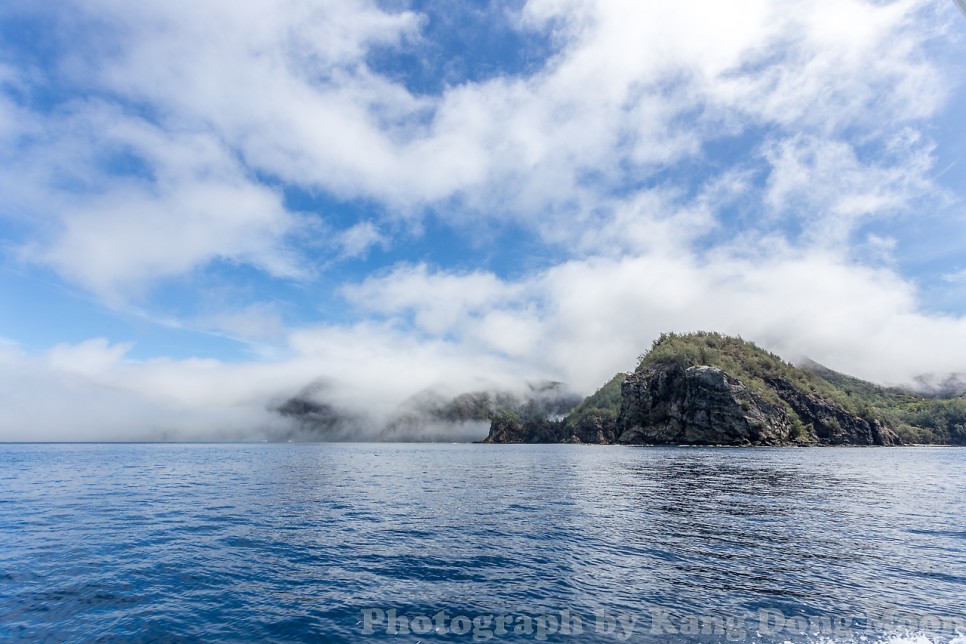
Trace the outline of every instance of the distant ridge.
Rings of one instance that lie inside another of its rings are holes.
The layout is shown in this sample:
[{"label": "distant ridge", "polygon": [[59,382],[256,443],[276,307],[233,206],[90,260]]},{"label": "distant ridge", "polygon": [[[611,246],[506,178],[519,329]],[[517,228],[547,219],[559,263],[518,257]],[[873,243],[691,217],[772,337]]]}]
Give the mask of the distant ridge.
[{"label": "distant ridge", "polygon": [[424,390],[404,401],[388,418],[378,422],[337,404],[324,382],[314,383],[273,408],[275,412],[292,421],[287,432],[279,435],[274,439],[307,442],[367,441],[404,442],[477,441],[486,434],[487,426],[496,418],[511,415],[524,421],[534,423],[563,417],[581,402],[581,397],[570,392],[558,381],[529,382],[519,392],[494,388],[463,393],[455,396],[448,396],[435,389]]}]

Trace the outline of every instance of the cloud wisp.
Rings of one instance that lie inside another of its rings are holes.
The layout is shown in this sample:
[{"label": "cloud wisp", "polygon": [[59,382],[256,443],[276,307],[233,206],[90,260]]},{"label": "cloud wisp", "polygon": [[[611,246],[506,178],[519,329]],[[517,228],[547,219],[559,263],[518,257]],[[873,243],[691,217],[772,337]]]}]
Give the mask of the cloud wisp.
[{"label": "cloud wisp", "polygon": [[[432,25],[460,17],[368,1],[141,2],[93,0],[50,7],[17,2],[0,9],[5,35],[0,45],[0,208],[4,261],[91,294],[110,311],[142,310],[251,343],[259,358],[238,362],[211,353],[195,359],[129,357],[139,340],[92,331],[87,342],[53,342],[43,351],[21,352],[15,328],[0,365],[5,400],[0,437],[18,437],[20,421],[47,396],[61,400],[70,413],[45,408],[35,423],[50,437],[117,437],[151,417],[151,436],[266,436],[285,426],[272,406],[321,379],[334,403],[382,420],[418,391],[448,383],[468,391],[484,382],[513,389],[532,379],[561,380],[587,394],[636,357],[660,332],[708,329],[743,335],[792,359],[807,355],[834,368],[882,382],[912,382],[917,374],[964,371],[966,308],[932,311],[922,302],[923,283],[897,260],[905,244],[898,225],[934,211],[951,231],[961,230],[963,193],[936,169],[952,133],[942,128],[951,106],[966,100],[957,79],[955,13],[928,0],[813,0],[795,5],[767,0],[731,4],[537,0],[490,5],[485,19],[500,47],[471,54],[474,72],[444,62],[449,54]],[[936,288],[951,288],[962,265],[942,266]],[[507,52],[512,43],[531,43],[525,64]],[[299,300],[297,307],[280,304],[274,293],[284,290]],[[40,30],[50,37],[41,43],[16,36]],[[231,283],[233,298],[211,295]]]}]

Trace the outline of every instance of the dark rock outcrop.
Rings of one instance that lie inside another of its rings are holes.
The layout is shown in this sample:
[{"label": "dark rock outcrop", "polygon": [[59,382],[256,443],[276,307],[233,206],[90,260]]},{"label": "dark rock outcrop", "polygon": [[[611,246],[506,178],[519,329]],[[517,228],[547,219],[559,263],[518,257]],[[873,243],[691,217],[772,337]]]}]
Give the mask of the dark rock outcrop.
[{"label": "dark rock outcrop", "polygon": [[900,443],[897,436],[890,430],[882,426],[878,420],[864,418],[851,414],[844,410],[819,397],[801,392],[784,378],[769,378],[767,383],[803,422],[807,423],[816,442],[829,445],[892,445]]},{"label": "dark rock outcrop", "polygon": [[583,419],[578,423],[569,423],[567,419],[555,420],[544,418],[532,418],[524,420],[510,416],[498,416],[491,421],[490,431],[483,443],[567,443],[612,444],[617,440],[617,426],[614,420],[600,417]]},{"label": "dark rock outcrop", "polygon": [[543,418],[533,418],[522,420],[512,415],[504,414],[494,418],[491,422],[489,436],[482,442],[489,443],[553,443],[568,442],[562,430],[562,422]]},{"label": "dark rock outcrop", "polygon": [[776,445],[791,442],[792,423],[782,407],[770,403],[724,371],[708,366],[683,367],[675,363],[659,363],[626,378],[622,388],[622,404],[618,423],[621,433],[616,442],[627,444]]},{"label": "dark rock outcrop", "polygon": [[724,371],[710,366],[684,367],[674,362],[658,362],[628,377],[622,388],[622,405],[618,425],[622,432],[617,442],[628,444],[759,445],[808,444],[833,445],[891,445],[898,442],[894,434],[879,423],[855,415],[818,396],[800,390],[783,378],[771,378],[766,381],[767,391],[756,392]]},{"label": "dark rock outcrop", "polygon": [[604,417],[590,417],[582,420],[570,426],[567,441],[591,444],[611,444],[617,441],[618,435],[618,427],[615,419]]}]

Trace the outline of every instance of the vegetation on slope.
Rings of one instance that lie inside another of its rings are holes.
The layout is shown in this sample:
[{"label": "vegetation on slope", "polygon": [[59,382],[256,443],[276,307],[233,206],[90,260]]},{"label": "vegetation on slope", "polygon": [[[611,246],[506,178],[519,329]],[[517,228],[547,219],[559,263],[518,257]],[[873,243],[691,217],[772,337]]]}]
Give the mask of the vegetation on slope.
[{"label": "vegetation on slope", "polygon": [[654,342],[650,351],[641,357],[638,371],[658,362],[675,362],[684,368],[704,365],[719,368],[734,377],[769,402],[780,405],[782,401],[767,383],[767,379],[782,378],[800,390],[820,396],[853,413],[860,413],[844,393],[812,372],[799,369],[748,341],[716,333],[700,332],[691,334],[666,333]]},{"label": "vegetation on slope", "polygon": [[715,333],[700,332],[689,334],[663,334],[641,358],[638,371],[660,362],[674,362],[685,368],[703,365],[712,366],[728,372],[767,401],[784,406],[792,418],[797,417],[768,384],[769,379],[781,378],[801,391],[821,398],[852,414],[869,419],[874,419],[898,433],[904,442],[966,445],[966,399],[961,397],[941,399],[927,397],[903,390],[883,387],[838,373],[811,362],[798,369],[778,357],[744,340]]},{"label": "vegetation on slope", "polygon": [[566,424],[571,427],[576,427],[592,425],[604,425],[610,423],[616,423],[621,408],[621,386],[628,375],[624,373],[618,373],[613,378],[594,393],[586,398],[572,410],[565,420]]}]

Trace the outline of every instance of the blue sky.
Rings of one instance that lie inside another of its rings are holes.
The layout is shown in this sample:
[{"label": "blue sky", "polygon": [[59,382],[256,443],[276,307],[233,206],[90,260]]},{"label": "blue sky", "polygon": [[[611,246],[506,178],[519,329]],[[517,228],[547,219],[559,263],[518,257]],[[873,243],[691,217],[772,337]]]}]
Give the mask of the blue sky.
[{"label": "blue sky", "polygon": [[0,11],[0,438],[136,438],[158,432],[181,437],[258,435],[281,422],[272,406],[320,378],[337,404],[383,419],[411,395],[432,387],[455,391],[554,378],[585,394],[624,369],[662,332],[713,329],[744,336],[792,360],[805,356],[878,382],[903,383],[918,375],[966,372],[966,68],[966,20],[951,0],[842,0],[643,3],[585,0],[335,2],[327,0],[167,2],[69,1],[56,4],[12,0]]}]

